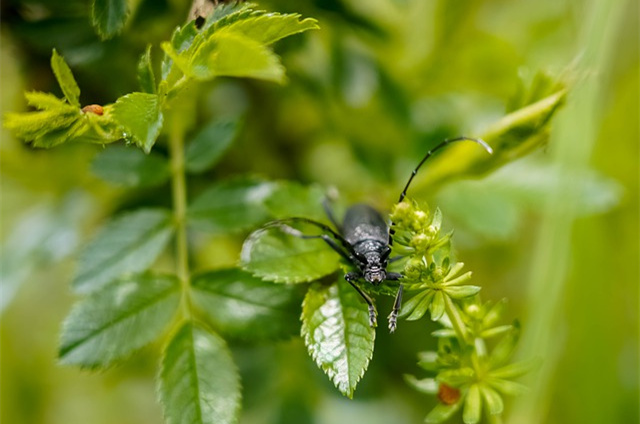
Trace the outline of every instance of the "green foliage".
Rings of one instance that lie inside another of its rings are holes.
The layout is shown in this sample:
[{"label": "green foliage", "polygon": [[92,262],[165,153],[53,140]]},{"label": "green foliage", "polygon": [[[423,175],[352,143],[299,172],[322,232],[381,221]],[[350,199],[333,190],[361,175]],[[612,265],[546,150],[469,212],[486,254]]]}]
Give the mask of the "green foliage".
[{"label": "green foliage", "polygon": [[192,288],[195,302],[218,331],[230,337],[251,340],[272,340],[292,336],[299,332],[300,300],[299,292],[294,286],[280,286],[261,280],[239,269],[223,269],[193,275]]},{"label": "green foliage", "polygon": [[263,204],[265,198],[271,193],[272,183],[252,178],[243,178],[234,180],[216,183],[199,195],[188,207],[188,221],[191,226],[198,229],[214,233],[230,233],[248,229],[257,226],[267,220],[269,216],[267,211]]},{"label": "green foliage", "polygon": [[61,57],[54,48],[51,60],[51,67],[63,93],[70,105],[79,108],[80,106],[79,98],[80,94],[80,89],[77,84],[69,67],[62,57]]},{"label": "green foliage", "polygon": [[146,153],[150,152],[158,137],[162,128],[164,116],[161,108],[159,96],[154,94],[135,92],[126,95],[118,99],[113,106],[113,116],[120,124],[124,130],[123,135],[124,139],[133,141]]},{"label": "green foliage", "polygon": [[120,32],[123,28],[127,20],[129,13],[127,4],[127,0],[93,0],[91,9],[92,15],[92,23],[96,31],[103,40],[111,38]]},{"label": "green foliage", "polygon": [[361,307],[362,302],[357,292],[346,284],[329,284],[315,283],[309,288],[303,304],[302,323],[301,333],[311,356],[332,381],[341,393],[351,398],[353,394],[357,384],[364,374],[373,355],[375,335],[375,329],[369,326],[369,316],[367,310]]},{"label": "green foliage", "polygon": [[106,367],[116,361],[124,358],[136,350],[157,338],[166,327],[176,312],[180,298],[179,283],[175,277],[143,274],[133,276],[113,283],[97,291],[77,304],[64,322],[59,351],[60,363],[68,365],[76,365],[89,368]]},{"label": "green foliage", "polygon": [[152,46],[148,45],[145,53],[141,56],[137,69],[138,79],[141,88],[143,92],[152,94],[156,94],[156,83],[155,76],[151,59],[151,50]]},{"label": "green foliage", "polygon": [[156,186],[164,183],[170,178],[170,171],[168,163],[166,159],[160,155],[152,152],[146,155],[138,149],[127,146],[115,146],[98,153],[92,163],[91,168],[92,172],[101,179],[118,186],[129,187],[143,187]]},{"label": "green foliage", "polygon": [[100,232],[86,247],[81,254],[77,271],[72,283],[73,287],[77,292],[84,293],[95,291],[110,282],[127,273],[135,273],[144,271],[150,267],[158,256],[165,248],[174,230],[171,213],[167,210],[157,209],[142,209],[119,216],[104,226]]},{"label": "green foliage", "polygon": [[339,256],[321,240],[304,240],[286,235],[277,227],[261,229],[255,232],[245,241],[241,255],[241,264],[244,269],[265,280],[281,283],[300,283],[313,281],[334,273],[339,268]]},{"label": "green foliage", "polygon": [[159,379],[159,397],[164,409],[165,420],[169,423],[202,424],[224,424],[236,422],[241,403],[240,383],[239,374],[226,344],[223,339],[200,324],[186,323],[174,334],[164,351]]},{"label": "green foliage", "polygon": [[217,164],[234,140],[239,129],[239,122],[236,120],[213,120],[203,127],[187,145],[185,155],[185,166],[187,171],[191,173],[200,173],[205,171]]}]

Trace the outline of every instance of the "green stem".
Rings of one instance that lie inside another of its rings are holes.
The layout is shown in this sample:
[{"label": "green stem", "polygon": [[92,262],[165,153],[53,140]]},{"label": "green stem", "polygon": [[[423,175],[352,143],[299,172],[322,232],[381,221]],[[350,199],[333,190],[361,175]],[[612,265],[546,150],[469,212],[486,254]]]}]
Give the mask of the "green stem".
[{"label": "green stem", "polygon": [[445,294],[444,296],[445,304],[445,311],[449,318],[452,324],[457,336],[461,343],[469,344],[467,330],[462,318],[458,309],[451,298]]},{"label": "green stem", "polygon": [[188,259],[188,250],[186,226],[186,208],[187,200],[186,183],[184,159],[184,131],[181,125],[174,122],[171,127],[169,139],[169,145],[172,175],[172,192],[174,216],[176,228],[176,273],[182,284],[183,288],[183,311],[187,317],[191,317],[191,307],[189,294],[190,282],[190,273]]}]

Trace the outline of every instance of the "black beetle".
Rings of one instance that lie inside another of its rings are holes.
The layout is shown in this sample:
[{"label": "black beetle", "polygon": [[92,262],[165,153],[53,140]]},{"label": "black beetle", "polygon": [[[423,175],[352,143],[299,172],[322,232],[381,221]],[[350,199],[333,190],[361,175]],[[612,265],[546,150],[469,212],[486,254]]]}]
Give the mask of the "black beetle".
[{"label": "black beetle", "polygon": [[[355,268],[344,276],[345,280],[350,283],[367,303],[369,312],[369,322],[372,327],[376,326],[376,310],[371,297],[355,283],[361,279],[370,284],[376,286],[385,281],[393,281],[402,279],[402,274],[387,271],[394,232],[392,228],[393,223],[388,224],[377,210],[365,204],[357,204],[352,206],[347,210],[341,226],[325,201],[323,205],[327,214],[337,231],[322,223],[306,218],[293,217],[272,222],[267,226],[279,226],[285,233],[306,239],[319,238],[323,240],[336,252]],[[399,198],[398,203],[402,202],[413,179],[420,168],[433,153],[450,143],[458,141],[472,141],[480,145],[491,154],[493,150],[483,140],[469,137],[459,137],[445,140],[428,152],[413,171]],[[393,308],[388,318],[390,332],[394,332],[397,325],[397,317],[401,307],[403,286],[400,282],[395,299]],[[313,225],[325,232],[319,235],[308,235],[285,224],[288,222],[301,222]]]}]

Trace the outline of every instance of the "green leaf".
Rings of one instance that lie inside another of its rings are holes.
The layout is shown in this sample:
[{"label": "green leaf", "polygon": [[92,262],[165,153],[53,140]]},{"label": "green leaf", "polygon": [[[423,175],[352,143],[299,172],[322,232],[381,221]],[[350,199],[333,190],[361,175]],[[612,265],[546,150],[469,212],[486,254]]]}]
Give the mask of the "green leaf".
[{"label": "green leaf", "polygon": [[98,153],[91,165],[91,170],[95,175],[104,180],[115,185],[126,187],[143,187],[154,186],[162,184],[168,180],[170,175],[170,170],[166,159],[159,154],[151,153],[147,155],[138,149],[125,146],[113,146]]},{"label": "green leaf", "polygon": [[61,57],[54,48],[51,59],[51,66],[55,76],[62,91],[70,105],[80,108],[79,95],[80,97],[80,90],[69,67],[62,56]]},{"label": "green leaf", "polygon": [[525,394],[529,392],[529,389],[525,385],[515,382],[507,380],[496,378],[491,377],[487,377],[486,382],[493,388],[499,392],[511,396],[517,396]]},{"label": "green leaf", "polygon": [[284,70],[277,55],[260,43],[245,37],[231,33],[216,34],[216,33],[195,51],[189,62],[188,74],[192,77],[199,80],[208,80],[218,76],[248,77],[279,82],[283,82],[285,77]]},{"label": "green leaf", "polygon": [[200,173],[210,168],[216,164],[227,150],[235,138],[238,131],[239,125],[238,120],[214,120],[205,125],[187,146],[185,154],[185,164],[186,170],[192,173]]},{"label": "green leaf", "polygon": [[409,321],[417,320],[423,317],[430,306],[434,295],[434,291],[430,289],[427,289],[414,296],[402,305],[400,316]]},{"label": "green leaf", "polygon": [[510,379],[519,377],[524,375],[540,365],[540,359],[533,359],[532,360],[522,361],[516,363],[510,364],[500,368],[496,369],[490,371],[490,376],[493,377],[503,379]]},{"label": "green leaf", "polygon": [[257,11],[245,19],[240,19],[221,28],[221,22],[216,27],[217,33],[226,32],[232,32],[251,39],[262,44],[271,44],[283,38],[312,29],[319,29],[316,19],[308,18],[300,20],[300,14],[288,14],[268,13]]},{"label": "green leaf", "polygon": [[465,399],[465,403],[463,411],[463,420],[465,424],[475,424],[479,422],[481,418],[482,408],[482,403],[480,393],[479,384],[474,384],[470,386],[469,390]]},{"label": "green leaf", "polygon": [[417,379],[414,375],[403,375],[405,381],[409,386],[418,391],[424,393],[434,395],[438,393],[438,383],[433,378]]},{"label": "green leaf", "polygon": [[315,185],[307,186],[291,181],[281,181],[276,183],[273,191],[270,196],[266,199],[265,204],[269,212],[273,217],[278,219],[292,217],[303,217],[320,221],[325,221],[327,218],[322,205],[323,200],[326,196],[322,187]]},{"label": "green leaf", "polygon": [[57,143],[45,142],[40,140],[49,133],[56,131],[65,136],[64,141],[71,126],[80,118],[81,114],[79,110],[68,105],[64,108],[57,108],[35,112],[21,113],[8,113],[5,115],[4,126],[8,129],[14,131],[16,137],[20,138],[28,142],[32,142],[39,147],[51,147]]},{"label": "green leaf", "polygon": [[419,361],[417,365],[427,371],[437,371],[439,368],[438,357],[438,353],[434,351],[428,351],[424,352],[419,352],[418,356]]},{"label": "green leaf", "polygon": [[283,283],[299,283],[313,281],[333,273],[339,268],[339,256],[323,240],[313,239],[303,239],[283,233],[280,228],[273,227],[258,230],[252,233],[246,240],[243,246],[241,256],[241,264],[244,269],[265,280]]},{"label": "green leaf", "polygon": [[438,403],[430,412],[425,419],[425,423],[430,424],[438,424],[443,422],[447,420],[455,414],[460,408],[463,402],[460,401],[456,403],[451,405],[447,405],[442,403]]},{"label": "green leaf", "polygon": [[442,382],[452,387],[459,387],[463,385],[469,384],[476,379],[474,369],[466,367],[464,368],[450,369],[442,371],[436,377],[437,381]]},{"label": "green leaf", "polygon": [[464,285],[462,286],[446,286],[443,290],[447,295],[454,299],[461,299],[473,296],[480,292],[481,288],[482,287],[470,285]]},{"label": "green leaf", "polygon": [[154,94],[135,92],[119,98],[113,106],[112,115],[115,119],[125,130],[125,139],[131,139],[148,154],[162,130],[163,122],[163,114],[161,110],[158,96]]},{"label": "green leaf", "polygon": [[92,23],[99,36],[104,40],[111,38],[122,30],[129,14],[127,4],[127,0],[93,0],[92,7]]},{"label": "green leaf", "polygon": [[492,305],[485,315],[482,321],[482,327],[487,328],[493,326],[502,316],[507,302],[507,298],[504,298]]},{"label": "green leaf", "polygon": [[255,340],[268,340],[292,336],[299,332],[300,300],[299,292],[296,287],[279,285],[261,280],[239,269],[226,269],[222,270],[211,271],[194,276],[192,282],[194,299],[211,322],[224,334],[239,338]]},{"label": "green leaf", "polygon": [[39,110],[65,109],[71,112],[72,111],[77,113],[77,108],[70,105],[63,100],[50,93],[46,93],[37,91],[31,91],[29,92],[25,92],[25,97],[29,105]]},{"label": "green leaf", "polygon": [[445,312],[445,303],[443,291],[439,290],[436,291],[430,304],[431,320],[433,321],[437,321],[441,319]]},{"label": "green leaf", "polygon": [[237,422],[241,401],[240,378],[235,364],[224,340],[217,335],[197,324],[186,323],[178,330],[164,351],[159,379],[159,397],[164,410],[165,422],[187,424],[228,424]]},{"label": "green leaf", "polygon": [[127,273],[135,273],[144,271],[152,264],[165,247],[173,232],[173,220],[169,211],[158,209],[142,209],[121,215],[105,225],[98,235],[87,245],[81,254],[79,266],[72,284],[76,291],[85,293],[93,291]]},{"label": "green leaf", "polygon": [[148,45],[144,55],[142,55],[138,63],[137,70],[138,81],[139,81],[142,91],[147,93],[154,94],[156,93],[156,83],[151,58],[151,45]]},{"label": "green leaf", "polygon": [[358,382],[363,375],[373,354],[375,335],[374,328],[369,326],[369,317],[366,305],[362,302],[358,293],[346,283],[341,282],[329,285],[316,283],[310,287],[303,304],[302,323],[302,334],[310,354],[319,366],[329,377],[341,393],[351,398]]},{"label": "green leaf", "polygon": [[194,39],[198,33],[198,30],[195,25],[195,20],[190,22],[183,27],[177,27],[172,34],[171,41],[168,43],[162,43],[161,45],[165,53],[162,63],[161,70],[162,79],[175,83],[178,77],[174,71],[174,61],[167,51],[168,50],[176,55],[177,55],[190,47]]},{"label": "green leaf", "polygon": [[507,333],[497,344],[492,351],[490,355],[490,361],[492,368],[496,368],[507,363],[513,354],[520,336],[520,327],[518,322],[515,321],[512,330]]},{"label": "green leaf", "polygon": [[273,187],[273,183],[253,178],[241,178],[215,184],[200,195],[189,205],[187,213],[188,223],[195,228],[205,231],[220,234],[232,233],[256,227],[270,218],[263,204],[265,198],[269,196]]},{"label": "green leaf", "polygon": [[175,277],[167,276],[138,275],[110,285],[77,303],[65,321],[63,327],[59,353],[60,363],[91,367],[105,367],[122,358],[157,338],[168,324],[178,308],[180,297],[180,283]]},{"label": "green leaf", "polygon": [[488,386],[484,384],[480,386],[480,390],[483,398],[487,406],[488,411],[492,415],[498,415],[502,413],[504,409],[504,403],[502,397],[495,390]]}]

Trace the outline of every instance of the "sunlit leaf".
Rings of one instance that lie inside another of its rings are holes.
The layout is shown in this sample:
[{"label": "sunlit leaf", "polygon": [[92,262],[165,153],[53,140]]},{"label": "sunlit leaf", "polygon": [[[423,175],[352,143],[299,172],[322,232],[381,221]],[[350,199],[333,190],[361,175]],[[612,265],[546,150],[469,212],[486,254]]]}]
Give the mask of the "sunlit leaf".
[{"label": "sunlit leaf", "polygon": [[416,390],[420,392],[433,395],[438,393],[438,383],[432,378],[418,379],[412,375],[403,375],[404,379],[407,384]]},{"label": "sunlit leaf", "polygon": [[434,290],[427,289],[417,294],[404,303],[401,310],[400,316],[410,321],[417,320],[423,317],[429,308],[431,304],[434,294]]},{"label": "sunlit leaf", "polygon": [[470,285],[465,285],[461,286],[448,286],[443,289],[447,295],[454,299],[461,299],[469,297],[475,295],[480,292],[481,288],[482,287]]},{"label": "sunlit leaf", "polygon": [[65,99],[60,99],[54,95],[50,93],[41,92],[37,91],[30,91],[24,93],[28,104],[33,107],[40,110],[65,109],[77,112],[77,108],[70,105],[63,100]]},{"label": "sunlit leaf", "polygon": [[299,331],[300,304],[302,299],[298,287],[279,285],[264,281],[255,277],[248,273],[238,269],[225,269],[198,274],[192,278],[192,284],[195,302],[219,331],[230,336],[254,340],[259,339],[274,339],[291,336]]},{"label": "sunlit leaf", "polygon": [[486,377],[486,382],[493,388],[499,392],[511,396],[517,396],[525,394],[529,392],[529,389],[524,385],[513,381],[490,377]]},{"label": "sunlit leaf", "polygon": [[138,63],[137,70],[138,81],[139,81],[142,91],[147,93],[154,94],[156,93],[156,84],[155,77],[152,64],[151,55],[151,45],[148,45],[146,51],[141,57]]},{"label": "sunlit leaf", "polygon": [[79,264],[73,283],[74,289],[79,292],[91,292],[127,273],[136,273],[146,270],[163,250],[172,235],[173,229],[172,215],[168,211],[159,209],[142,209],[119,216],[103,227],[99,233],[84,249],[80,257]]},{"label": "sunlit leaf", "polygon": [[431,317],[432,321],[437,321],[442,318],[445,312],[445,302],[444,295],[441,290],[436,291],[430,304],[430,309]]},{"label": "sunlit leaf", "polygon": [[369,326],[369,317],[367,307],[362,301],[358,293],[346,283],[341,281],[337,283],[329,285],[318,283],[311,286],[306,296],[303,304],[302,325],[302,334],[310,354],[319,366],[329,377],[340,391],[348,397],[352,397],[357,384],[366,370],[373,353],[375,330]]},{"label": "sunlit leaf", "polygon": [[150,151],[162,129],[163,123],[163,114],[160,107],[160,101],[157,95],[148,93],[134,92],[119,98],[113,106],[113,110],[112,114],[115,119],[125,130],[124,138],[133,140],[141,148],[147,153]]},{"label": "sunlit leaf", "polygon": [[260,43],[240,35],[228,32],[221,34],[215,34],[198,48],[190,59],[188,73],[194,78],[200,80],[207,80],[217,76],[249,77],[280,82],[284,81],[284,69],[277,55]]},{"label": "sunlit leaf", "polygon": [[51,59],[51,66],[59,85],[69,104],[78,108],[80,107],[79,97],[80,95],[80,90],[70,69],[63,57],[59,55],[54,48]]},{"label": "sunlit leaf", "polygon": [[300,14],[288,14],[268,13],[257,11],[248,16],[244,19],[239,19],[232,23],[228,23],[223,28],[220,22],[216,27],[217,32],[234,32],[258,42],[262,44],[271,44],[283,38],[312,29],[320,29],[316,20],[311,18],[301,19]]},{"label": "sunlit leaf", "polygon": [[215,184],[201,194],[189,205],[187,215],[189,224],[195,228],[214,233],[231,233],[256,227],[268,220],[269,215],[263,203],[265,198],[269,196],[273,187],[272,183],[253,178],[243,178]]},{"label": "sunlit leaf", "polygon": [[204,126],[187,146],[185,154],[185,164],[186,170],[192,173],[200,173],[214,166],[231,145],[237,133],[239,125],[238,120],[214,120]]},{"label": "sunlit leaf", "polygon": [[496,368],[505,364],[506,364],[511,357],[515,349],[520,336],[520,327],[518,322],[515,321],[512,329],[499,341],[491,352],[490,357],[490,362],[493,368]]},{"label": "sunlit leaf", "polygon": [[170,175],[170,170],[167,160],[159,154],[151,153],[147,155],[138,149],[125,146],[114,146],[101,151],[92,162],[91,169],[94,174],[100,178],[115,185],[126,187],[151,186],[159,185],[167,181]]},{"label": "sunlit leaf", "polygon": [[65,321],[63,327],[59,353],[61,363],[77,365],[84,367],[106,367],[116,360],[120,359],[157,338],[166,327],[177,310],[180,298],[180,283],[175,277],[167,276],[137,275],[108,286],[77,303]]},{"label": "sunlit leaf", "polygon": [[163,407],[166,423],[195,424],[229,424],[236,423],[241,404],[240,378],[235,364],[224,340],[216,334],[197,324],[185,323],[175,334],[165,349],[162,360],[162,365],[159,377],[159,397]]},{"label": "sunlit leaf", "polygon": [[333,273],[339,268],[339,256],[323,240],[313,239],[303,239],[284,233],[278,227],[256,230],[246,240],[243,246],[241,256],[241,264],[244,269],[265,280],[284,283],[299,283],[313,281]]},{"label": "sunlit leaf", "polygon": [[92,23],[97,33],[103,40],[111,38],[122,30],[127,19],[129,13],[127,5],[127,0],[93,0],[92,5]]}]

